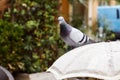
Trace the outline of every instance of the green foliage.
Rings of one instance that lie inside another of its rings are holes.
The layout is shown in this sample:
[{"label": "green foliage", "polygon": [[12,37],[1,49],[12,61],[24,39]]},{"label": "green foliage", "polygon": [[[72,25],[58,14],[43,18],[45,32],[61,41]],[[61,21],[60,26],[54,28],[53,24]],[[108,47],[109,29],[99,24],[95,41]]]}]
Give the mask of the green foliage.
[{"label": "green foliage", "polygon": [[111,26],[111,21],[107,20],[106,17],[102,17],[98,19],[98,24],[99,28],[98,29],[100,28],[99,21],[102,21],[104,25],[103,25],[102,29],[103,27],[102,32],[102,33],[100,32],[102,31],[97,30],[98,35],[99,34],[101,34],[104,36],[100,37],[100,39],[105,41],[114,40],[116,37],[115,33],[109,29],[110,24]]},{"label": "green foliage", "polygon": [[[0,57],[1,61],[0,59],[0,64],[8,68],[8,67],[12,69],[10,70],[14,70],[15,68],[16,67],[17,67],[16,69],[18,69],[21,63],[21,62],[18,61],[21,60],[22,56],[21,57],[19,53],[20,51],[18,50],[22,50],[23,41],[21,37],[22,37],[24,33],[23,30],[22,26],[20,25],[15,24],[17,23],[13,24],[5,21],[0,20]],[[14,66],[13,68],[12,66],[13,64]]]},{"label": "green foliage", "polygon": [[105,41],[114,40],[116,37],[115,33],[108,29],[108,26],[105,26],[103,30],[103,31],[105,34],[104,42]]},{"label": "green foliage", "polygon": [[58,1],[56,0],[19,0],[10,5],[12,5],[12,7],[5,12],[3,22],[1,19],[0,24],[0,38],[0,57],[1,59],[0,64],[4,66],[13,72],[26,72],[30,73],[34,72],[43,71],[47,69],[61,54],[63,54],[66,48],[63,43],[59,37],[58,31],[57,24],[55,21],[57,14]]}]

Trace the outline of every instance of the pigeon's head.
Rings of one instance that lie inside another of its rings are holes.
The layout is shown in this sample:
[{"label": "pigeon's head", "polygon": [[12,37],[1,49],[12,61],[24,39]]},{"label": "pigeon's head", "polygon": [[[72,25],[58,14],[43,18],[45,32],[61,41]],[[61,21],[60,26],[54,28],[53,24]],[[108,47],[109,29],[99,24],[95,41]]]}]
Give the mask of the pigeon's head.
[{"label": "pigeon's head", "polygon": [[61,16],[59,17],[58,18],[59,23],[65,22],[64,18]]}]

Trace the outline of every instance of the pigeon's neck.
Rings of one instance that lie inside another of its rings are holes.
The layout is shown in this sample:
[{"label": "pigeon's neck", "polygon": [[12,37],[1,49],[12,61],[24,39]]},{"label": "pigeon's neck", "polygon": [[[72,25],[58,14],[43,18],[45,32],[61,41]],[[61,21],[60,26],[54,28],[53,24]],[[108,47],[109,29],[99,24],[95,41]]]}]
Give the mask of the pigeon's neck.
[{"label": "pigeon's neck", "polygon": [[66,23],[61,23],[60,26],[60,34],[63,38],[64,37],[68,36],[72,29],[73,28],[69,27],[71,26]]}]

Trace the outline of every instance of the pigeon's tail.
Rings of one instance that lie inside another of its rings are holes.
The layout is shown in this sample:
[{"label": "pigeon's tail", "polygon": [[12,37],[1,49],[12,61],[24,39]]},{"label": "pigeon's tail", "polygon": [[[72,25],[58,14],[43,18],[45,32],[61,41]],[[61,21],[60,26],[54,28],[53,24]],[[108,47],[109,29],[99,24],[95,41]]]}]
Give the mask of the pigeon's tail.
[{"label": "pigeon's tail", "polygon": [[95,43],[97,42],[91,39],[89,39],[89,42],[91,43]]}]

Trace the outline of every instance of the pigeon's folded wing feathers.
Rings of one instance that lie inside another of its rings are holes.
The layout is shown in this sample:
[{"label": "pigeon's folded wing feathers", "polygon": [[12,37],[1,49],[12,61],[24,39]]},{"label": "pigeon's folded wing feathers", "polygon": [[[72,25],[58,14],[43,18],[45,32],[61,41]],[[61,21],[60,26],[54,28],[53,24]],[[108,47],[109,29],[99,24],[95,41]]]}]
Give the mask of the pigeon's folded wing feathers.
[{"label": "pigeon's folded wing feathers", "polygon": [[86,35],[85,35],[80,31],[74,28],[72,28],[72,30],[70,34],[71,35],[69,35],[71,40],[78,44],[83,44],[85,41],[87,37]]}]

